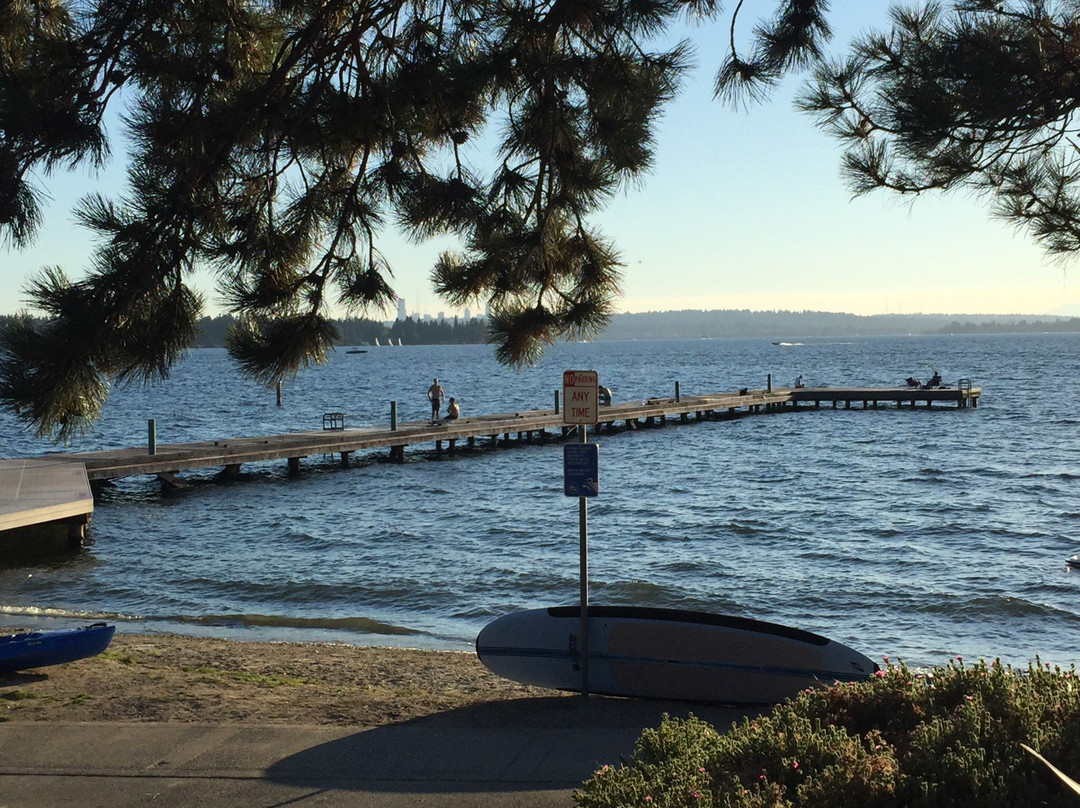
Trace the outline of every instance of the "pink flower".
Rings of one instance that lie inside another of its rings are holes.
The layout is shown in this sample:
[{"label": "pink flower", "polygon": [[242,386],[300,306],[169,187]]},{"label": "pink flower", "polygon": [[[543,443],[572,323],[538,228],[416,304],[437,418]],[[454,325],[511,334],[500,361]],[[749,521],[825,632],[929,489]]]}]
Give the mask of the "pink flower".
[{"label": "pink flower", "polygon": [[650,794],[645,797],[645,801],[649,803],[653,802],[652,801],[652,798]]},{"label": "pink flower", "polygon": [[796,770],[799,768],[799,764],[798,761],[793,761],[793,769],[797,769]]},{"label": "pink flower", "polygon": [[890,662],[889,661],[889,657],[886,655],[884,656],[883,657],[883,661],[886,663]]},{"label": "pink flower", "polygon": [[963,659],[962,655],[957,655],[956,658],[956,660],[962,662],[963,660]]},{"label": "pink flower", "polygon": [[875,677],[882,678],[886,677],[887,675],[885,671],[879,669],[873,673]]},{"label": "pink flower", "polygon": [[693,790],[695,791],[691,792],[691,797],[695,799],[699,799],[701,795],[700,794],[697,790]]},{"label": "pink flower", "polygon": [[698,770],[701,773],[703,773],[707,770],[703,767],[699,767]]},{"label": "pink flower", "polygon": [[970,702],[971,701],[973,701],[973,696],[969,695],[965,695],[965,699]]}]

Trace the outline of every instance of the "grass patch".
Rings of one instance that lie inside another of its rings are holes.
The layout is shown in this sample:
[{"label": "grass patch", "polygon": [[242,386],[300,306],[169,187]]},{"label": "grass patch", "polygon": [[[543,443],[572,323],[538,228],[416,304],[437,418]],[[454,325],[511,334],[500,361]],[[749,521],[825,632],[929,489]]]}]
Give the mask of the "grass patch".
[{"label": "grass patch", "polygon": [[117,651],[107,650],[102,652],[101,656],[115,662],[126,665],[134,665],[136,662],[135,658],[130,654]]},{"label": "grass patch", "polygon": [[196,674],[206,680],[215,681],[227,680],[266,687],[297,687],[316,683],[311,680],[295,677],[275,674],[271,675],[258,674],[248,671],[239,671],[225,670],[208,667],[183,667],[184,672]]},{"label": "grass patch", "polygon": [[31,691],[18,689],[14,689],[3,693],[0,697],[8,701],[20,701],[40,698],[40,695]]}]

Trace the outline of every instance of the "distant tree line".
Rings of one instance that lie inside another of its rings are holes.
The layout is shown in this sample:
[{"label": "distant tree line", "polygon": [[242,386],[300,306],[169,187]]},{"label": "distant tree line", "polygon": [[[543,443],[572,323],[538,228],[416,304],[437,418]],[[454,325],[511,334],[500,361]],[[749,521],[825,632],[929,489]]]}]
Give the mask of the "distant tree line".
[{"label": "distant tree line", "polygon": [[962,319],[956,314],[899,314],[865,315],[817,311],[685,310],[668,312],[626,313],[616,315],[598,339],[683,339],[745,337],[771,338],[885,336],[913,334],[1062,332],[1080,331],[1080,318],[1052,317],[1033,321],[1017,315],[983,316]]},{"label": "distant tree line", "polygon": [[[375,344],[376,339],[385,344],[389,339],[406,345],[429,344],[481,344],[487,342],[486,320],[479,318],[474,318],[468,321],[456,317],[440,321],[425,321],[410,317],[404,320],[398,320],[388,326],[382,322],[366,318],[351,318],[331,321],[340,336],[337,344],[346,346]],[[204,317],[198,321],[198,334],[194,342],[197,347],[222,347],[226,345],[226,335],[233,320],[229,315],[214,317]]]},{"label": "distant tree line", "polygon": [[[598,339],[609,340],[634,339],[682,339],[744,337],[783,339],[805,337],[868,336],[1000,333],[1055,333],[1080,332],[1080,317],[1053,317],[1034,319],[1018,316],[983,316],[961,319],[956,315],[917,314],[859,315],[825,312],[726,310],[690,311],[617,314]],[[340,336],[337,344],[345,346],[367,345],[390,340],[407,345],[455,344],[481,344],[489,342],[485,319],[477,318],[465,321],[456,317],[438,322],[409,318],[389,324],[365,318],[351,318],[332,321]],[[232,318],[225,315],[199,319],[195,347],[223,347]],[[0,329],[16,319],[11,315],[0,315]]]},{"label": "distant tree line", "polygon": [[946,327],[940,329],[939,333],[965,334],[984,333],[1059,333],[1080,331],[1080,318],[1072,317],[1068,318],[1054,318],[1049,320],[989,321],[978,322],[970,321],[962,323],[954,320]]}]

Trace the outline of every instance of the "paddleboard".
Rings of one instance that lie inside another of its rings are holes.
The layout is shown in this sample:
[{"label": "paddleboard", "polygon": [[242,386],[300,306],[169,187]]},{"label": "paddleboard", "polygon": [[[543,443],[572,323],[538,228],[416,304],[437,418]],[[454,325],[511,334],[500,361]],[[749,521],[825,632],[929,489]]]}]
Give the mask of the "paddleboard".
[{"label": "paddleboard", "polygon": [[[671,609],[616,606],[589,606],[589,692],[606,695],[729,703],[776,704],[808,687],[868,679],[878,668],[869,658],[835,641],[806,631],[747,618]],[[520,611],[500,617],[486,626],[476,638],[476,652],[482,663],[495,674],[521,683],[577,692],[583,687],[578,648],[581,609],[575,606]]]}]

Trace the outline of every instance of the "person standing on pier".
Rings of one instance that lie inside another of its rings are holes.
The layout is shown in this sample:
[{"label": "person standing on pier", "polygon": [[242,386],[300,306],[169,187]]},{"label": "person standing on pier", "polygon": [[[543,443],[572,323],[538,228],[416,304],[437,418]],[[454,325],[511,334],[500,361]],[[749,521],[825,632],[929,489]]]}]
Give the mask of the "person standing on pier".
[{"label": "person standing on pier", "polygon": [[438,378],[435,378],[427,394],[432,406],[431,419],[432,423],[439,422],[441,406],[444,395],[444,391],[439,382]]}]

